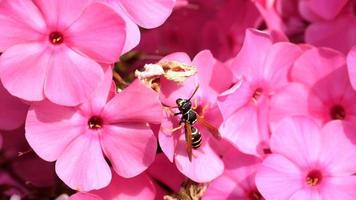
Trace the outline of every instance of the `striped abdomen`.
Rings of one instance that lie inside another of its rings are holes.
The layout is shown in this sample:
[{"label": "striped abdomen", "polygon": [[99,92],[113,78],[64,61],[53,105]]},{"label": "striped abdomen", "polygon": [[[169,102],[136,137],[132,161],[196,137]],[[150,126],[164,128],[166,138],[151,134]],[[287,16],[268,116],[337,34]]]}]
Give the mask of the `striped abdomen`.
[{"label": "striped abdomen", "polygon": [[201,144],[202,140],[201,134],[200,133],[198,129],[194,127],[190,128],[192,129],[192,147],[195,149],[199,148]]}]

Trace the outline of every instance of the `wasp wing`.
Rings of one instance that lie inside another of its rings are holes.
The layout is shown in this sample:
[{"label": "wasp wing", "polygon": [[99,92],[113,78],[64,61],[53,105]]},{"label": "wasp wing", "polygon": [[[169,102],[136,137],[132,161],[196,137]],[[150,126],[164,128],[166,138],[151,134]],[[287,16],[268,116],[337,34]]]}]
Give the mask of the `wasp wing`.
[{"label": "wasp wing", "polygon": [[186,146],[186,150],[190,161],[192,161],[192,132],[191,125],[189,123],[185,123],[185,132]]},{"label": "wasp wing", "polygon": [[207,128],[212,134],[216,139],[221,139],[221,136],[218,130],[215,126],[212,125],[202,117],[198,115],[197,116],[198,123]]}]

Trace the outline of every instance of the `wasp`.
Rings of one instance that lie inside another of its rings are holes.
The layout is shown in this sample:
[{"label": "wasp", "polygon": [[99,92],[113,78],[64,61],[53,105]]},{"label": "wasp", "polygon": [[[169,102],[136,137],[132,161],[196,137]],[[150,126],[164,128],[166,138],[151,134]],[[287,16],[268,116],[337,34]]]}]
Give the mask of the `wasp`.
[{"label": "wasp", "polygon": [[208,129],[216,139],[221,139],[220,133],[217,128],[212,125],[208,122],[193,109],[191,100],[199,88],[199,84],[195,89],[191,96],[187,99],[179,98],[176,101],[177,106],[173,107],[168,106],[164,105],[164,106],[172,108],[178,108],[179,112],[173,114],[176,116],[181,115],[180,121],[179,123],[179,127],[173,129],[173,131],[177,130],[183,127],[184,123],[184,128],[186,144],[186,148],[188,156],[190,161],[192,161],[192,149],[198,149],[201,145],[202,141],[202,137],[199,129],[194,126],[197,122]]}]

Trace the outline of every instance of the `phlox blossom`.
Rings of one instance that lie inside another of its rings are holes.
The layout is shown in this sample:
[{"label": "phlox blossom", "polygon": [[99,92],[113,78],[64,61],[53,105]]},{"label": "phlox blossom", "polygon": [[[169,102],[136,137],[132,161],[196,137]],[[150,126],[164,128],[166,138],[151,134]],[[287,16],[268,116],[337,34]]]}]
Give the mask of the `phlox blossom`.
[{"label": "phlox blossom", "polygon": [[[175,53],[167,56],[162,60],[174,60],[197,68],[197,74],[185,80],[181,85],[162,77],[160,82],[161,86],[161,99],[164,104],[172,107],[176,105],[177,98],[189,99],[198,85],[199,87],[196,93],[191,100],[193,107],[198,114],[215,127],[218,127],[222,121],[222,116],[217,106],[216,101],[218,94],[226,89],[230,86],[232,79],[230,71],[221,63],[214,58],[210,51],[206,50],[197,54],[192,61],[186,53]],[[159,135],[159,143],[161,148],[171,162],[174,162],[180,172],[195,182],[208,182],[220,175],[223,171],[224,166],[218,154],[218,149],[214,147],[213,143],[216,139],[212,135],[207,128],[203,126],[198,122],[193,125],[201,132],[202,142],[200,147],[193,150],[191,162],[187,153],[184,125],[181,129],[172,132],[173,128],[179,127],[180,115],[173,117],[173,113],[179,110],[171,108],[166,108]],[[224,141],[216,141],[222,146]]]},{"label": "phlox blossom", "polygon": [[270,98],[278,92],[280,88],[288,84],[288,73],[290,68],[297,57],[301,54],[301,50],[296,45],[285,42],[281,42],[273,43],[269,35],[265,33],[256,30],[248,29],[246,32],[245,39],[242,48],[236,57],[232,61],[230,68],[238,82],[228,90],[218,96],[218,104],[225,121],[220,125],[220,131],[223,137],[244,153],[260,156],[268,151],[269,129],[269,123],[268,116],[270,105]]},{"label": "phlox blossom", "polygon": [[334,121],[327,123],[322,129],[312,119],[305,117],[293,117],[284,119],[272,134],[271,143],[271,148],[273,153],[264,160],[256,175],[256,185],[263,196],[267,199],[281,199],[285,200],[289,199],[308,200],[332,200],[337,199],[348,200],[352,200],[356,198],[356,176],[352,175],[356,172],[355,128],[349,124],[344,124],[340,121]]},{"label": "phlox blossom", "polygon": [[148,123],[159,124],[161,120],[162,110],[157,94],[151,89],[136,81],[121,92],[115,95],[109,93],[112,82],[112,70],[108,68],[105,79],[95,91],[93,97],[78,107],[67,107],[56,105],[47,101],[32,104],[26,120],[26,138],[33,150],[43,159],[49,161],[57,161],[55,167],[57,175],[71,188],[81,191],[86,191],[103,188],[110,183],[112,173],[105,157],[110,161],[113,169],[120,176],[127,178],[133,177],[144,171],[154,160],[157,146],[156,139]]},{"label": "phlox blossom", "polygon": [[92,3],[88,0],[71,1],[65,0],[2,0],[0,4],[0,26],[3,27],[0,33],[0,49],[3,53],[0,58],[0,78],[5,88],[13,95],[29,101],[40,101],[46,98],[57,104],[66,105],[78,105],[91,96],[98,83],[104,79],[104,71],[99,63],[111,64],[117,61],[121,53],[125,40],[125,23],[117,13],[109,7],[99,2]]}]

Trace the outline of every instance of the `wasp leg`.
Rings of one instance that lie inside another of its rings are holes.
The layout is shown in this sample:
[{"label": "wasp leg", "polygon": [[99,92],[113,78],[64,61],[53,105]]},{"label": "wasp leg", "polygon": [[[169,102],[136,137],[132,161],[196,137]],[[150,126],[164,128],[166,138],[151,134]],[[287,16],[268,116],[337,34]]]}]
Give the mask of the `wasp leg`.
[{"label": "wasp leg", "polygon": [[174,117],[175,116],[182,114],[181,112],[177,113],[174,113]]}]

